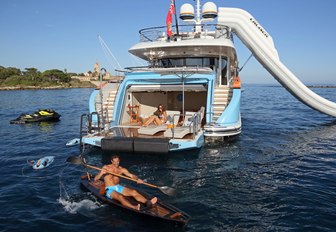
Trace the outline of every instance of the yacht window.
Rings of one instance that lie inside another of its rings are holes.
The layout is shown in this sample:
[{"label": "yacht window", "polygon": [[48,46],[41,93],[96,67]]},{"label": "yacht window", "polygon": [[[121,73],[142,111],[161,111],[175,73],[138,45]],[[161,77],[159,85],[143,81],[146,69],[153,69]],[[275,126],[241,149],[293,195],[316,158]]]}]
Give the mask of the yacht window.
[{"label": "yacht window", "polygon": [[176,59],[167,59],[169,60],[168,64],[169,62],[169,66],[175,67],[179,67],[184,66],[184,59],[182,58],[178,58]]},{"label": "yacht window", "polygon": [[203,58],[186,58],[186,61],[185,66],[203,66]]},{"label": "yacht window", "polygon": [[203,58],[203,66],[208,67],[210,66],[210,60],[214,58]]},{"label": "yacht window", "polygon": [[212,68],[215,66],[216,58],[209,58],[207,57],[203,58],[193,57],[191,58],[168,58],[160,59],[158,63],[160,66],[165,67],[174,67],[191,66],[208,67]]}]

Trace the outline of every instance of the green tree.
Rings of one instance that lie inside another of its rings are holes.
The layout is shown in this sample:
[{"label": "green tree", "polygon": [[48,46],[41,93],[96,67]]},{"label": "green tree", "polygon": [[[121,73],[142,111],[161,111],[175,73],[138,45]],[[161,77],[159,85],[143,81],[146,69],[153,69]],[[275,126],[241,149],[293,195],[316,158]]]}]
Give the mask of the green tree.
[{"label": "green tree", "polygon": [[25,68],[26,71],[23,72],[25,76],[30,76],[39,75],[40,73],[41,72],[37,70],[39,69],[33,68]]},{"label": "green tree", "polygon": [[70,82],[71,79],[67,74],[60,70],[56,69],[51,69],[53,70],[46,70],[46,71],[42,73],[43,77],[47,78],[51,81],[62,82],[66,83]]},{"label": "green tree", "polygon": [[26,85],[30,85],[39,86],[39,84],[41,81],[41,73],[38,69],[31,67],[33,68],[25,68],[25,71],[22,73],[24,74],[22,78],[23,80],[20,81],[20,83]]},{"label": "green tree", "polygon": [[21,76],[17,76],[13,75],[14,76],[11,76],[2,81],[1,85],[4,86],[15,86],[20,85]]},{"label": "green tree", "polygon": [[20,69],[14,68],[15,67],[10,67],[6,68],[2,66],[0,66],[0,82],[3,81],[9,77],[14,76],[20,76],[22,74]]},{"label": "green tree", "polygon": [[63,71],[56,69],[47,70],[41,73],[39,70],[33,67],[27,68],[23,71],[19,69],[11,67],[5,68],[7,67],[0,66],[0,85],[3,86],[35,86],[42,87],[55,86],[60,85],[64,87],[81,86],[92,87],[91,83],[87,83],[74,79],[73,81],[71,78],[72,76],[76,76],[79,74],[69,72],[65,69]]}]

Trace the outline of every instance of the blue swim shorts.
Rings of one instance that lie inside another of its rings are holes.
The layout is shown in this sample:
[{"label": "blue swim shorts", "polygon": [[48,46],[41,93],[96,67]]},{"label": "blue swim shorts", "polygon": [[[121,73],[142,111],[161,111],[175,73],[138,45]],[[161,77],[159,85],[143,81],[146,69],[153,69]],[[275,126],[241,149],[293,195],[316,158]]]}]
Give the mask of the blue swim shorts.
[{"label": "blue swim shorts", "polygon": [[115,191],[121,194],[122,194],[122,192],[124,188],[124,187],[118,184],[119,185],[105,187],[106,192],[106,196],[111,199],[112,199],[111,195],[113,191]]}]

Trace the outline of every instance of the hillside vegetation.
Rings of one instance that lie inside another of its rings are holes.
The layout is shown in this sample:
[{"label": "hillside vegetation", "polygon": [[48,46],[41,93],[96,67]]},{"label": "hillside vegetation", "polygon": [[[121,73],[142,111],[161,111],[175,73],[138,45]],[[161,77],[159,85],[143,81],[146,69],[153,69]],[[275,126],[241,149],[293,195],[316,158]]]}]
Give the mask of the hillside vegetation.
[{"label": "hillside vegetation", "polygon": [[96,87],[88,81],[81,81],[77,79],[72,79],[71,76],[77,76],[77,73],[69,73],[56,69],[48,70],[41,72],[35,68],[27,68],[23,71],[17,68],[11,67],[7,67],[0,66],[0,86],[2,89],[11,88],[17,89],[34,88],[63,88]]}]

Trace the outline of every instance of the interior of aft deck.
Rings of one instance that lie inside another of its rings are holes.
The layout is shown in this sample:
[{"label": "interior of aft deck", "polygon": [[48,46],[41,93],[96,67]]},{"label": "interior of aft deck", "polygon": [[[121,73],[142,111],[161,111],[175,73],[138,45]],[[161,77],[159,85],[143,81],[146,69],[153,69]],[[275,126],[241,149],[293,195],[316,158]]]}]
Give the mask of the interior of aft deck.
[{"label": "interior of aft deck", "polygon": [[[120,121],[119,125],[112,127],[106,135],[108,134],[126,137],[160,138],[164,137],[164,128],[169,129],[172,127],[177,127],[182,125],[186,125],[188,120],[203,107],[203,109],[206,105],[207,92],[205,86],[201,85],[197,87],[193,86],[185,86],[184,94],[180,91],[166,91],[162,90],[156,91],[148,91],[148,86],[146,91],[141,90],[141,87],[129,89],[125,99]],[[159,104],[162,104],[166,110],[168,119],[167,123],[161,126],[157,126],[153,123],[146,127],[142,127],[142,124],[156,111]],[[141,130],[149,128],[156,128],[162,128],[162,129],[153,134],[141,133]]]},{"label": "interior of aft deck", "polygon": [[[132,86],[127,90],[121,112],[119,122],[112,126],[108,129],[94,135],[97,136],[102,136],[101,147],[106,150],[131,151],[144,149],[147,150],[149,145],[155,152],[168,150],[169,140],[173,138],[187,140],[194,139],[196,134],[200,131],[201,127],[205,124],[205,110],[207,99],[207,86],[203,85],[194,85],[184,86],[184,91],[181,91],[182,86],[164,86],[160,85],[159,88],[154,86],[153,87],[147,86],[145,91],[141,86]],[[156,111],[159,104],[163,105],[167,113],[167,123],[160,126],[153,124],[143,127],[143,123]],[[134,148],[137,146],[142,148]]]}]

